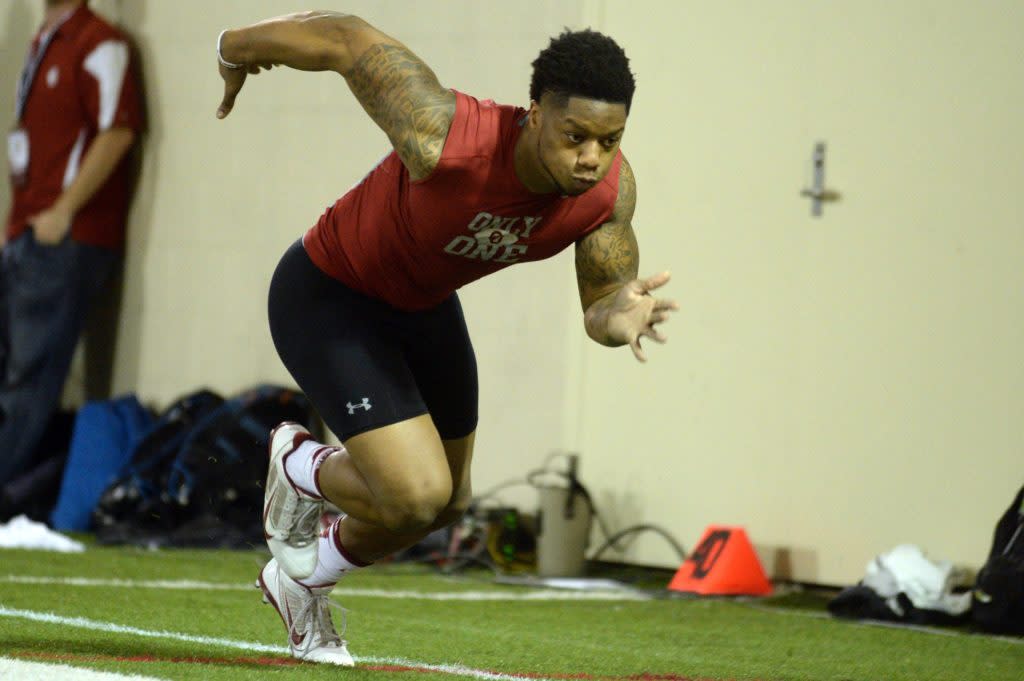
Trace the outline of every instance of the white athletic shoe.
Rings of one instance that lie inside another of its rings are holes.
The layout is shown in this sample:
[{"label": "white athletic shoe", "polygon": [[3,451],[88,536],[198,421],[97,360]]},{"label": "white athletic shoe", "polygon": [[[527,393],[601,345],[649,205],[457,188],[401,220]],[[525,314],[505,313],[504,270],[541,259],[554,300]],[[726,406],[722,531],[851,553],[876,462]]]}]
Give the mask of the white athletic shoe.
[{"label": "white athletic shoe", "polygon": [[355,662],[347,649],[346,643],[336,632],[330,614],[330,607],[337,604],[330,603],[328,595],[333,588],[333,584],[321,587],[307,587],[290,578],[279,566],[277,560],[272,558],[261,571],[256,585],[263,591],[263,602],[273,605],[282,619],[288,632],[291,655],[301,660],[353,667]]},{"label": "white athletic shoe", "polygon": [[268,546],[283,570],[294,579],[302,579],[312,574],[316,568],[321,517],[324,503],[322,498],[308,494],[293,484],[285,469],[285,459],[303,442],[312,437],[303,426],[290,422],[285,422],[277,426],[271,434],[269,448],[270,457],[263,514],[263,527]]}]

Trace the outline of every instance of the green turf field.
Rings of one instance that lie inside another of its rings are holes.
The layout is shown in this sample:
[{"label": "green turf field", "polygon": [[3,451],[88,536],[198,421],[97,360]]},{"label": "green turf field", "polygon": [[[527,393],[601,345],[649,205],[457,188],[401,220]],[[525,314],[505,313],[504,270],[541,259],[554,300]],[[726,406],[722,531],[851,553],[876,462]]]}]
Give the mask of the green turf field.
[{"label": "green turf field", "polygon": [[152,551],[90,547],[83,555],[0,549],[0,656],[23,662],[46,662],[163,679],[414,679],[423,681],[465,679],[612,679],[644,681],[722,680],[909,681],[1024,681],[1024,645],[1021,641],[944,631],[917,631],[835,621],[824,612],[825,597],[805,593],[753,601],[651,597],[645,592],[580,597],[569,592],[497,585],[486,570],[448,577],[424,566],[388,566],[363,570],[341,582],[334,598],[347,609],[349,648],[357,659],[357,669],[342,669],[295,662],[286,654],[284,625],[251,585],[267,554],[263,552]]}]

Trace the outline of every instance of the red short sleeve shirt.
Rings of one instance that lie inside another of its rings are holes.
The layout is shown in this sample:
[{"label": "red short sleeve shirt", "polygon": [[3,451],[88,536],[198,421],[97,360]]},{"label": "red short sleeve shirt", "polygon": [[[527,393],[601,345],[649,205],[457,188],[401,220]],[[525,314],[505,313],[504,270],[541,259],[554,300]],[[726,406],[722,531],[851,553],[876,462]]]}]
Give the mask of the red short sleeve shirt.
[{"label": "red short sleeve shirt", "polygon": [[[12,158],[12,204],[6,227],[7,240],[12,240],[29,228],[28,221],[30,217],[51,207],[78,175],[83,158],[98,134],[117,126],[138,131],[144,124],[138,81],[134,71],[131,46],[122,34],[83,5],[72,13],[55,31],[29,87],[21,119],[15,123],[23,137],[22,172],[16,174]],[[123,248],[126,217],[131,188],[131,171],[127,156],[102,186],[74,217],[70,235],[77,241],[118,250]],[[36,53],[44,37],[41,32],[32,42],[29,57]]]},{"label": "red short sleeve shirt", "polygon": [[513,153],[526,110],[456,93],[456,110],[438,165],[430,176],[414,182],[394,151],[353,188],[337,201],[304,236],[303,243],[310,258],[321,270],[355,290],[403,310],[420,310],[435,306],[461,286],[513,264],[549,258],[601,226],[610,218],[617,197],[622,155],[618,153],[603,181],[581,195],[533,194],[516,177]]}]

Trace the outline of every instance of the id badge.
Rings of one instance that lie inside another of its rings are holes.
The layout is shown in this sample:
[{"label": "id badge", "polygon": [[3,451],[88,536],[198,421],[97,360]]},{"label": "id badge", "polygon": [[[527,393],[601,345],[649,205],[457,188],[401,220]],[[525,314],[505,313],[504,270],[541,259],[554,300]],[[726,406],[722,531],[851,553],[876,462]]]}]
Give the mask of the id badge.
[{"label": "id badge", "polygon": [[11,180],[15,186],[21,186],[26,182],[30,155],[29,137],[26,130],[19,128],[10,132],[8,136],[8,157]]}]

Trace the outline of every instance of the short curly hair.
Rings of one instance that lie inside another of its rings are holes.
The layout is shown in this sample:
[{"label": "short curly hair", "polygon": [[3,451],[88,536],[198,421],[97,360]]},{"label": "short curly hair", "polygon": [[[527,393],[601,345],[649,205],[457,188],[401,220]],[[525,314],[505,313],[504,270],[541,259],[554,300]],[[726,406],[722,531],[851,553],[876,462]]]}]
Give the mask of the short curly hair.
[{"label": "short curly hair", "polygon": [[610,102],[624,104],[628,115],[635,89],[635,78],[629,67],[629,61],[623,49],[611,38],[591,29],[573,31],[566,29],[562,34],[551,39],[549,46],[543,50],[533,62],[533,72],[530,87],[530,99],[539,102],[542,95],[549,92],[567,100],[570,95]]}]

